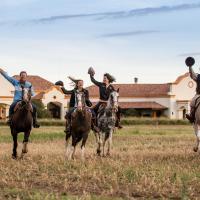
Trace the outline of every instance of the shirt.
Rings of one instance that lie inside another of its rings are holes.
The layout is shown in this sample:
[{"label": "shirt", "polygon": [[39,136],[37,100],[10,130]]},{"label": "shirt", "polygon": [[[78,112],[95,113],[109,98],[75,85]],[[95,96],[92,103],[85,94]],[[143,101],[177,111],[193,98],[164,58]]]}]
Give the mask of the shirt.
[{"label": "shirt", "polygon": [[[76,94],[77,90],[75,89],[71,90],[67,90],[63,87],[61,88],[64,94],[68,94],[71,95],[70,102],[69,106],[70,108],[77,107],[76,96]],[[82,91],[84,94],[85,98],[85,102],[88,107],[91,107],[92,105],[91,101],[89,99],[89,94],[88,90],[84,89]]]},{"label": "shirt", "polygon": [[100,99],[100,100],[107,101],[109,99],[110,93],[114,91],[115,90],[113,86],[111,85],[110,84],[107,88],[105,83],[96,81],[93,76],[90,76],[91,80],[95,85],[99,87]]},{"label": "shirt", "polygon": [[27,81],[26,82],[22,84],[21,82],[20,84],[20,81],[15,79],[15,78],[9,76],[6,72],[2,72],[1,74],[13,85],[15,89],[13,102],[21,101],[22,99],[22,89],[21,85],[23,85],[24,89],[29,89],[31,86],[31,95],[33,96],[35,95],[34,90],[31,83]]}]

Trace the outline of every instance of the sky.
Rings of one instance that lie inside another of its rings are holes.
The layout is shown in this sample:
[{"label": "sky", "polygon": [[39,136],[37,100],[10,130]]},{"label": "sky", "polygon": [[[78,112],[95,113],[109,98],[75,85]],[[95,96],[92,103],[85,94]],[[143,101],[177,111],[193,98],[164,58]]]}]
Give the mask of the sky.
[{"label": "sky", "polygon": [[200,0],[87,0],[0,0],[0,66],[11,75],[18,74],[21,70],[25,70],[31,75],[39,75],[53,82],[59,80],[63,80],[68,85],[70,81],[66,78],[70,75],[76,78],[82,78],[87,86],[91,84],[87,71],[91,65],[95,70],[95,76],[97,80],[102,80],[103,73],[108,72],[115,76],[118,83],[134,83],[134,77],[138,77],[140,83],[158,83],[173,82],[178,76],[187,72],[188,70],[184,63],[186,56],[192,56],[196,59],[195,71],[199,73],[200,55],[200,28],[199,24],[200,14]]}]

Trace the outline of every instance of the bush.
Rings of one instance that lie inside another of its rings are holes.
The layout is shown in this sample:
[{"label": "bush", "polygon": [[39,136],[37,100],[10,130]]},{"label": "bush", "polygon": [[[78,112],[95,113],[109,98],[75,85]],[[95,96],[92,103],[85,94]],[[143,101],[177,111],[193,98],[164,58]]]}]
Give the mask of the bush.
[{"label": "bush", "polygon": [[32,100],[32,103],[36,105],[37,109],[37,114],[38,118],[51,118],[51,113],[46,109],[45,108],[44,104],[39,100]]}]

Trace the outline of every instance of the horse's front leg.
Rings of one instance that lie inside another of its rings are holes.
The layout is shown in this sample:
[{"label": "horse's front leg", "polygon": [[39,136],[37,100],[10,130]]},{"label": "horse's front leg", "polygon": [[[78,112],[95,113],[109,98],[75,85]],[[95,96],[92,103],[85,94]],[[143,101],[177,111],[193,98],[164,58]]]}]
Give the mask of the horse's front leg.
[{"label": "horse's front leg", "polygon": [[21,158],[25,157],[24,156],[24,154],[28,153],[28,146],[27,148],[28,144],[29,138],[31,130],[30,130],[24,133],[24,135],[23,146],[21,154]]},{"label": "horse's front leg", "polygon": [[84,161],[85,161],[85,147],[88,136],[88,133],[84,133],[86,134],[83,136],[81,147],[81,160]]},{"label": "horse's front leg", "polygon": [[101,155],[101,151],[102,139],[102,132],[98,133],[98,135],[97,140],[98,138],[97,145],[97,155],[100,156]]},{"label": "horse's front leg", "polygon": [[105,151],[105,149],[106,143],[109,137],[110,133],[109,132],[105,132],[107,133],[104,133],[103,144],[102,146],[103,150],[103,157],[105,157],[106,156]]},{"label": "horse's front leg", "polygon": [[71,132],[67,132],[69,133],[66,133],[66,157],[68,157],[69,151],[69,147],[70,149],[69,145],[69,141],[71,136]]},{"label": "horse's front leg", "polygon": [[13,142],[13,152],[12,157],[13,159],[17,159],[17,148],[18,144],[17,139],[18,134],[16,132],[12,132]]},{"label": "horse's front leg", "polygon": [[70,149],[68,160],[74,159],[75,158],[76,146],[78,142],[77,139],[77,138],[72,132],[72,142],[71,151]]},{"label": "horse's front leg", "polygon": [[110,152],[112,145],[112,140],[113,130],[110,130],[108,141],[108,147],[107,152],[107,156],[110,156]]},{"label": "horse's front leg", "polygon": [[196,143],[193,149],[194,152],[197,152],[199,150],[200,152],[200,125],[196,124],[194,124],[194,129],[196,137]]}]

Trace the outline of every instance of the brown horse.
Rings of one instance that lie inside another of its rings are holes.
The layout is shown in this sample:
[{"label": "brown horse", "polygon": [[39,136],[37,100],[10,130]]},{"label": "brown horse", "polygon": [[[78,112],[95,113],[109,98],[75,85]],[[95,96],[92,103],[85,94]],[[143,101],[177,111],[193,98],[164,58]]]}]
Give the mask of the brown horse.
[{"label": "brown horse", "polygon": [[23,158],[24,154],[28,152],[27,146],[28,142],[32,127],[33,121],[32,114],[31,95],[31,86],[28,90],[26,89],[22,86],[22,101],[19,102],[15,107],[15,111],[12,117],[10,126],[11,132],[13,139],[13,151],[12,158],[15,159],[17,158],[17,148],[18,144],[17,140],[18,136],[18,133],[23,132],[24,132],[23,148],[22,149],[21,158]]},{"label": "brown horse", "polygon": [[[84,162],[85,157],[84,156],[85,145],[91,128],[92,113],[86,105],[85,102],[84,94],[80,92],[76,94],[77,106],[77,107],[71,116],[71,129],[70,133],[67,134],[66,137],[67,154],[69,161],[71,158],[74,159],[74,157],[76,149],[76,145],[82,140],[81,149],[81,157]],[[70,150],[69,151],[68,146],[69,140],[72,135],[72,146]]]}]

